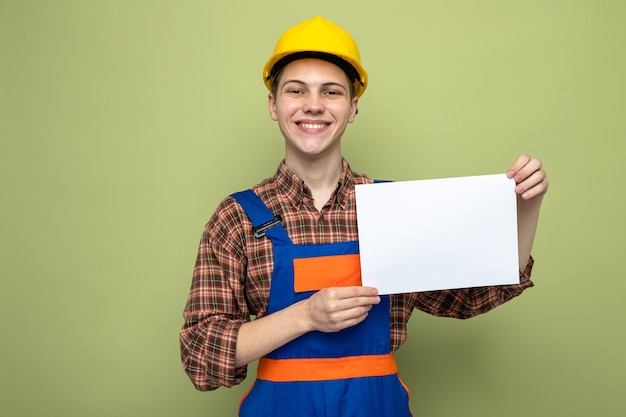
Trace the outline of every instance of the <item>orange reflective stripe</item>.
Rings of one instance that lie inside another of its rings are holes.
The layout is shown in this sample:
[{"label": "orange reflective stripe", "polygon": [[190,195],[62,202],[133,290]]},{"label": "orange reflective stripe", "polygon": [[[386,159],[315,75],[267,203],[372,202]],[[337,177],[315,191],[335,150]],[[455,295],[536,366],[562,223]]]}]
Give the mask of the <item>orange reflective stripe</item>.
[{"label": "orange reflective stripe", "polygon": [[294,289],[297,293],[301,292],[314,291],[329,287],[356,286],[361,286],[360,256],[357,254],[326,256],[307,258],[297,258],[293,260],[294,272]]},{"label": "orange reflective stripe", "polygon": [[392,375],[398,372],[393,353],[384,355],[374,355],[354,356],[338,358],[310,358],[282,359],[278,360],[266,358],[261,358],[258,365],[257,378],[270,381],[279,382],[308,381],[319,381],[377,376]]}]

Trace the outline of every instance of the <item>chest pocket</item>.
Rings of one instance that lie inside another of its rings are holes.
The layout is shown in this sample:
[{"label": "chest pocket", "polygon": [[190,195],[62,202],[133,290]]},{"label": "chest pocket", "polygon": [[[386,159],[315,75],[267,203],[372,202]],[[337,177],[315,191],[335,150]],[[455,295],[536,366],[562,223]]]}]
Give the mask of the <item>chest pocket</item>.
[{"label": "chest pocket", "polygon": [[329,287],[361,286],[361,280],[360,256],[356,254],[345,254],[341,255],[324,256],[305,258],[297,258],[293,260],[294,274],[294,292],[298,293],[314,291]]}]

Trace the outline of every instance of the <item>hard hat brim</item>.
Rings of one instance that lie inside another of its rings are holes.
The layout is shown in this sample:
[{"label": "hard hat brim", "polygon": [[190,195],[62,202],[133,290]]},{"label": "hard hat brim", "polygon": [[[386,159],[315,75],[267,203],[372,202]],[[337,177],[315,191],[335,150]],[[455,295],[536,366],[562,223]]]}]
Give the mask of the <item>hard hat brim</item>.
[{"label": "hard hat brim", "polygon": [[312,58],[324,60],[330,62],[339,67],[345,72],[352,83],[353,83],[355,96],[360,97],[364,92],[367,87],[367,71],[357,62],[348,58],[333,54],[323,52],[303,50],[304,51],[292,51],[288,53],[273,55],[267,62],[264,67],[263,74],[263,79],[267,89],[271,92],[276,75],[287,65],[292,62],[299,59]]}]

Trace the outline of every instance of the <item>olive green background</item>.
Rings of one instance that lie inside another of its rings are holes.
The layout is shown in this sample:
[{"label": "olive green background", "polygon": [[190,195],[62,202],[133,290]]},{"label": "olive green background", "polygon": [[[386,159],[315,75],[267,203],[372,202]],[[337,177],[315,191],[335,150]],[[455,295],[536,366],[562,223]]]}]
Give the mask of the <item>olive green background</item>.
[{"label": "olive green background", "polygon": [[273,174],[283,152],[282,136],[268,116],[261,70],[279,35],[288,27],[318,13],[348,29],[357,40],[371,80],[356,120],[344,137],[344,152],[354,169],[377,178],[403,180],[497,173],[504,171],[520,152],[541,157],[551,180],[534,249],[536,286],[514,301],[486,315],[467,321],[432,318],[416,311],[411,321],[409,339],[398,355],[403,379],[410,386],[415,416],[623,416],[626,412],[626,344],[624,334],[626,277],[623,175],[626,132],[626,2],[617,0],[533,0],[297,1],[0,0],[0,87],[1,273],[0,412],[3,416],[235,416],[240,397],[251,385],[253,374],[239,387],[207,393],[196,392],[179,365],[178,335],[200,233],[220,199]]}]

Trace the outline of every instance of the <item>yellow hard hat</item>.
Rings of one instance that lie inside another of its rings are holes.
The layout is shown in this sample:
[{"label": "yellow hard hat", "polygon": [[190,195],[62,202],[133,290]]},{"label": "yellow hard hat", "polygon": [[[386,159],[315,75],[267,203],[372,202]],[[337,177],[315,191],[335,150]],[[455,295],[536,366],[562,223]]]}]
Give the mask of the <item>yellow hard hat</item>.
[{"label": "yellow hard hat", "polygon": [[363,94],[367,86],[367,72],[361,64],[359,50],[354,40],[348,32],[335,24],[321,17],[321,15],[296,25],[287,30],[279,39],[275,47],[274,52],[265,65],[263,72],[263,80],[267,88],[271,91],[275,75],[290,62],[303,58],[317,58],[327,60],[341,67],[353,82],[355,95],[359,97]]}]

